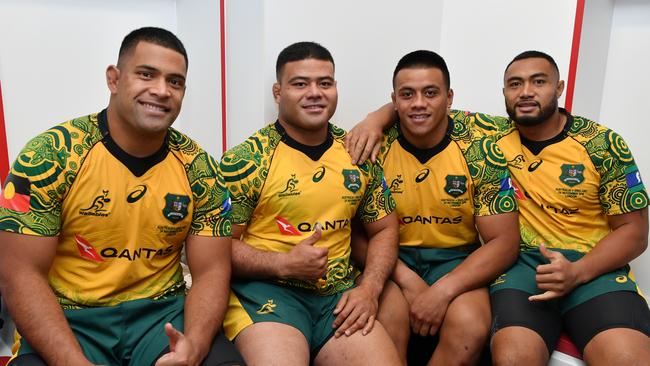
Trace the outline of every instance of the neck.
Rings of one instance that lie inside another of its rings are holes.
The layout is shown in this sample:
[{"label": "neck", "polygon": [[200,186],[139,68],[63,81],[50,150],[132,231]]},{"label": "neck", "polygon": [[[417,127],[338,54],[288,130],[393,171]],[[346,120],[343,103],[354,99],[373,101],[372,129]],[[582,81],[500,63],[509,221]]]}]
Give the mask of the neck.
[{"label": "neck", "polygon": [[315,146],[323,144],[327,140],[328,130],[329,127],[327,123],[323,124],[324,125],[316,130],[308,130],[293,126],[283,121],[282,119],[278,118],[280,125],[284,128],[286,133],[290,137],[301,144],[309,146]]},{"label": "neck", "polygon": [[448,120],[445,118],[444,120],[439,122],[430,132],[423,135],[419,135],[411,134],[407,129],[400,125],[401,132],[405,139],[411,144],[419,149],[429,149],[434,147],[441,143],[445,136],[447,132],[448,126]]},{"label": "neck", "polygon": [[566,116],[557,109],[553,115],[541,123],[533,126],[525,126],[518,124],[516,124],[520,134],[527,139],[533,141],[543,141],[548,140],[558,135],[564,128],[567,120]]},{"label": "neck", "polygon": [[107,126],[111,137],[115,143],[125,152],[132,156],[141,158],[150,156],[157,152],[164,143],[166,135],[166,131],[159,134],[145,134],[140,131],[135,130],[128,125],[114,109],[109,106],[107,113]]}]

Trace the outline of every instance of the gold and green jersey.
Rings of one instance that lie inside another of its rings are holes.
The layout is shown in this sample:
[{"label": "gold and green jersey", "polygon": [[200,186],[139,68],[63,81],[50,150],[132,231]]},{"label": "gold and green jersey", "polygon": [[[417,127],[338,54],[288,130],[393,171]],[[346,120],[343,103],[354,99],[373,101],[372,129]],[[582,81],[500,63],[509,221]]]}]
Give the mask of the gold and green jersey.
[{"label": "gold and green jersey", "polygon": [[316,225],[322,226],[322,237],[314,246],[328,248],[328,268],[326,278],[312,282],[289,279],[276,281],[289,285],[308,289],[324,295],[339,292],[352,286],[355,272],[350,262],[350,248],[351,220],[356,216],[363,224],[382,219],[394,210],[394,202],[383,178],[383,172],[378,165],[367,163],[360,166],[352,165],[351,160],[343,145],[344,131],[330,124],[327,142],[315,147],[302,145],[287,135],[280,123],[276,122],[261,129],[244,142],[225,153],[221,162],[221,169],[232,199],[232,224],[246,225],[242,240],[256,249],[275,252],[288,252],[301,241],[312,235]]},{"label": "gold and green jersey", "polygon": [[442,142],[429,149],[417,149],[401,133],[399,122],[385,132],[378,160],[382,166],[392,195],[396,202],[396,209],[400,222],[400,245],[433,248],[456,248],[480,243],[475,224],[475,216],[485,216],[516,211],[517,207],[504,155],[490,137],[472,133],[462,121],[455,123],[449,118],[449,126]]},{"label": "gold and green jersey", "polygon": [[229,236],[231,232],[228,195],[216,162],[194,142],[174,129],[169,129],[165,145],[155,154],[146,158],[137,158],[129,155],[118,147],[108,133],[105,109],[100,113],[74,119],[54,127],[31,140],[18,156],[5,182],[0,202],[0,230],[29,235],[59,237],[56,252],[49,274],[49,283],[63,307],[110,306],[126,301],[143,298],[157,298],[184,291],[184,284],[180,262],[181,249],[187,235],[212,236]]},{"label": "gold and green jersey", "polygon": [[610,232],[607,216],[628,213],[648,207],[648,196],[637,167],[625,141],[614,131],[583,117],[573,116],[561,109],[567,120],[564,130],[557,136],[546,141],[531,141],[521,137],[514,124],[506,118],[489,116],[482,114],[456,111],[452,112],[453,118],[472,126],[477,132],[495,135],[498,144],[505,154],[512,177],[520,210],[520,227],[523,249],[537,248],[541,243],[550,248],[568,249],[584,253],[588,252],[605,236]]}]

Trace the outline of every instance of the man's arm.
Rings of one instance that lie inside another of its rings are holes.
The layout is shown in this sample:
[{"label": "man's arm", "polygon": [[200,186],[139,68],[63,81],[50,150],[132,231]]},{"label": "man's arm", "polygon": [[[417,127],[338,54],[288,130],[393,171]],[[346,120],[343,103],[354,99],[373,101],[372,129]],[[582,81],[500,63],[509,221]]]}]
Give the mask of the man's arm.
[{"label": "man's arm", "polygon": [[411,321],[413,330],[421,335],[434,334],[436,333],[444,317],[448,306],[454,298],[463,293],[486,285],[507,269],[517,258],[519,251],[519,241],[518,213],[512,212],[488,216],[477,216],[475,222],[479,232],[485,243],[471,254],[459,265],[448,274],[441,278],[415,300],[411,307]]},{"label": "man's arm", "polygon": [[286,253],[266,251],[254,248],[241,240],[241,235],[245,229],[245,225],[233,225],[233,275],[237,277],[252,278],[291,278],[303,280],[316,280],[326,275],[328,260],[328,249],[314,246],[321,237],[322,232],[319,228],[311,235],[292,248],[290,252]]},{"label": "man's arm", "polygon": [[387,103],[375,111],[369,113],[365,119],[357,124],[347,133],[344,141],[346,149],[352,158],[352,164],[363,164],[369,157],[374,164],[379,153],[382,141],[383,130],[391,126],[393,122],[397,119],[397,114],[392,103]]},{"label": "man's arm", "polygon": [[0,231],[0,290],[11,315],[20,333],[49,365],[92,365],[85,357],[48,283],[48,273],[56,252],[59,237],[42,237],[19,234]]},{"label": "man's arm", "polygon": [[231,237],[216,237],[189,235],[186,240],[186,253],[188,265],[192,276],[192,285],[188,293],[184,307],[184,319],[185,335],[195,349],[197,357],[195,362],[199,363],[207,356],[214,337],[221,327],[227,309],[231,268]]},{"label": "man's arm", "polygon": [[337,317],[332,326],[337,329],[334,336],[338,337],[344,334],[350,335],[359,329],[363,329],[363,335],[367,334],[372,329],[378,306],[378,300],[385,282],[393,270],[397,257],[399,228],[396,213],[392,213],[374,222],[364,224],[364,228],[368,234],[369,240],[364,270],[358,282],[358,286],[345,292],[333,312]]},{"label": "man's arm", "polygon": [[544,293],[528,298],[532,301],[547,300],[562,296],[570,292],[577,286],[587,282],[603,274],[624,266],[644,252],[648,245],[648,207],[644,209],[624,214],[607,216],[612,231],[597,243],[593,249],[578,261],[574,262],[568,261],[561,253],[540,247],[540,251],[550,260],[549,264],[538,266],[536,278],[539,287]]}]

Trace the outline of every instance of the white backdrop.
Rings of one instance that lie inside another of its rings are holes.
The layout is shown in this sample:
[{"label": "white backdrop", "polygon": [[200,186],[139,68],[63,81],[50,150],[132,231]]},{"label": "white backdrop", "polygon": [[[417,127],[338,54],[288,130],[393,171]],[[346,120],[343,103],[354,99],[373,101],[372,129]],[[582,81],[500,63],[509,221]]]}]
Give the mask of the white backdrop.
[{"label": "white backdrop", "polygon": [[[340,98],[335,123],[349,128],[369,111],[388,101],[392,71],[397,60],[408,51],[425,47],[440,52],[448,61],[456,94],[455,107],[503,114],[501,89],[503,67],[517,52],[533,48],[548,52],[556,58],[564,78],[568,70],[576,2],[565,0],[404,0],[399,2],[384,0],[327,1],[285,0],[226,0],[226,17],[228,147],[232,146],[275,117],[275,106],[271,97],[275,58],[282,48],[295,41],[312,40],[320,42],[331,50],[335,59]],[[120,41],[129,30],[146,25],[162,26],[178,33],[188,48],[190,63],[187,94],[183,110],[176,126],[198,140],[209,152],[219,157],[222,151],[219,63],[219,0],[0,0],[0,67],[10,161],[29,138],[57,122],[104,108],[108,100],[103,71],[107,65],[115,62]],[[588,0],[576,87],[575,112],[598,120],[620,132],[627,140],[645,177],[650,177],[650,145],[645,142],[644,107],[650,105],[649,74],[645,71],[650,54],[650,2],[639,0]],[[646,254],[634,263],[642,288],[650,289],[650,254]]]}]

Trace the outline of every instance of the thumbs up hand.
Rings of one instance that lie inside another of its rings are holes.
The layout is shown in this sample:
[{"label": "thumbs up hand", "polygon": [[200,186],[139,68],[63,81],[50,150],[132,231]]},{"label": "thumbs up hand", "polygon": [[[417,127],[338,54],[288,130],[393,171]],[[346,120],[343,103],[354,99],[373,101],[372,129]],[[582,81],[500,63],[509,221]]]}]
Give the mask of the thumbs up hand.
[{"label": "thumbs up hand", "polygon": [[539,289],[546,292],[529,297],[529,301],[544,301],[561,297],[571,292],[578,284],[578,273],[575,264],[566,259],[562,253],[548,249],[542,244],[539,248],[541,254],[548,259],[550,263],[537,266],[535,278]]},{"label": "thumbs up hand", "polygon": [[194,365],[198,364],[197,356],[192,345],[184,335],[184,334],[174,328],[171,323],[166,323],[164,328],[165,332],[169,339],[170,348],[170,352],[165,354],[156,361],[155,365],[159,366]]},{"label": "thumbs up hand", "polygon": [[325,276],[327,270],[328,258],[328,249],[324,247],[316,247],[322,235],[322,229],[319,223],[315,225],[314,233],[294,246],[291,251],[283,255],[283,261],[281,277],[305,280],[316,280]]}]

